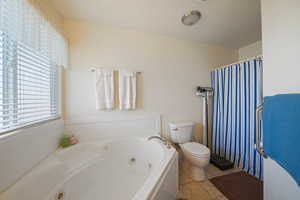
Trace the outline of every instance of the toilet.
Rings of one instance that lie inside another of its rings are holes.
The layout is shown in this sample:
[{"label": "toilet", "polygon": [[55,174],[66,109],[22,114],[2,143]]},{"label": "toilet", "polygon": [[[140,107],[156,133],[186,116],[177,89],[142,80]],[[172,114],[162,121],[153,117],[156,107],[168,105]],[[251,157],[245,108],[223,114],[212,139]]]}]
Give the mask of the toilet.
[{"label": "toilet", "polygon": [[183,153],[184,159],[189,162],[190,166],[190,174],[193,180],[197,181],[201,181],[206,179],[206,177],[204,169],[209,163],[210,157],[210,150],[204,145],[199,143],[193,142],[192,143],[193,137],[193,131],[194,123],[191,121],[182,121],[178,122],[173,122],[169,123],[170,131],[170,137],[173,143],[178,144],[181,149]]}]

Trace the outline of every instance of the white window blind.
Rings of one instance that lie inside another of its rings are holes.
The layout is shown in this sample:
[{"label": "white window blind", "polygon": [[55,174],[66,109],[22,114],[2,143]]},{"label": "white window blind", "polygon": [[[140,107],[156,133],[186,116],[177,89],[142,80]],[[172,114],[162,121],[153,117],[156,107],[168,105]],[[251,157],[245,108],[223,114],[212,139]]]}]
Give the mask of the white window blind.
[{"label": "white window blind", "polygon": [[64,38],[48,21],[46,16],[38,8],[38,4],[33,7],[34,0],[0,0],[0,135],[15,129],[40,122],[59,117],[59,97],[58,93],[59,87],[59,66],[67,66],[67,44]]},{"label": "white window blind", "polygon": [[0,59],[1,66],[0,71],[0,84],[1,88],[0,99],[1,105],[0,132],[6,132],[27,125],[46,120],[58,117],[59,115],[58,100],[58,67],[46,57],[35,52],[19,42],[11,40],[9,37],[2,33],[0,39],[1,50]]},{"label": "white window blind", "polygon": [[62,34],[58,30],[57,25],[50,23],[49,19],[53,17],[47,17],[47,12],[42,9],[40,5],[45,0],[0,0],[0,30],[5,33],[14,40],[21,42],[25,45],[29,47],[36,52],[38,52],[48,58],[59,66],[63,66],[66,68],[68,64],[68,45],[66,40]]}]

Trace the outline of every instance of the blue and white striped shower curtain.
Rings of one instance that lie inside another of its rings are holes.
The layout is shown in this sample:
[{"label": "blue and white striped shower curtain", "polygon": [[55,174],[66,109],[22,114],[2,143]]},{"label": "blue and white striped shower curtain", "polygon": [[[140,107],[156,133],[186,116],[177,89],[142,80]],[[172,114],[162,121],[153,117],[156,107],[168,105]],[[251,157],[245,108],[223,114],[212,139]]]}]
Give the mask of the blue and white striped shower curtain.
[{"label": "blue and white striped shower curtain", "polygon": [[212,76],[212,86],[214,89],[212,122],[213,126],[212,130],[213,136],[212,145],[213,152],[217,154],[225,157],[233,162],[237,166],[243,169],[250,174],[262,179],[262,167],[263,161],[261,156],[256,151],[254,147],[256,130],[256,107],[262,103],[262,58],[256,58],[244,62],[213,70],[211,74]]}]

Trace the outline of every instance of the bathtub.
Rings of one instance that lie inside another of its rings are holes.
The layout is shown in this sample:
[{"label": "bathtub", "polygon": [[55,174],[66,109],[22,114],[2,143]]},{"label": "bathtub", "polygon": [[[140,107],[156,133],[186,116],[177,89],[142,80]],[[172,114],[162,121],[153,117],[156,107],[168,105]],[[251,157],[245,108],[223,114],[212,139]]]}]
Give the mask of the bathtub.
[{"label": "bathtub", "polygon": [[93,200],[97,199],[110,200],[175,200],[178,189],[178,155],[174,148],[169,149],[159,141],[155,139],[148,141],[146,137],[133,136],[115,139],[105,139],[83,142],[65,149],[59,149],[34,168],[15,184],[0,195],[0,200]]}]

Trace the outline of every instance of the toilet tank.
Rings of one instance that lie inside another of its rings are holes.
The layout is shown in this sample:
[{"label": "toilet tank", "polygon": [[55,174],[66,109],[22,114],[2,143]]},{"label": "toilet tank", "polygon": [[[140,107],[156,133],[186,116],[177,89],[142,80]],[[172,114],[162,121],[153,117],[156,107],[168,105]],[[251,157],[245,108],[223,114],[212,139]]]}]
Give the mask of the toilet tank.
[{"label": "toilet tank", "polygon": [[182,143],[186,143],[192,141],[193,137],[193,129],[194,123],[191,121],[180,121],[178,122],[173,122],[169,123],[170,133],[170,137],[172,141],[172,142],[182,144]]}]

